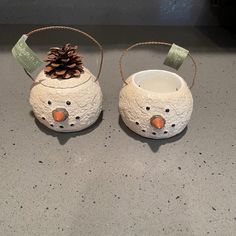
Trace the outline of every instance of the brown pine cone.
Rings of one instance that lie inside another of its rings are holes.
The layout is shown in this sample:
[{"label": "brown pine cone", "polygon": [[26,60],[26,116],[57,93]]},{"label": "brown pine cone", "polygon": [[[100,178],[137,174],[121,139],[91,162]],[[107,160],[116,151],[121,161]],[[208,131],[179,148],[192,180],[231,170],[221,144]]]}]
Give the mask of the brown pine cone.
[{"label": "brown pine cone", "polygon": [[55,78],[68,79],[73,77],[77,77],[81,76],[79,75],[84,72],[83,65],[81,58],[81,57],[77,51],[78,46],[73,46],[69,44],[65,44],[62,48],[56,47],[52,47],[48,53],[47,56],[46,60],[43,61],[47,62],[47,64],[44,69],[45,75],[53,79]]}]

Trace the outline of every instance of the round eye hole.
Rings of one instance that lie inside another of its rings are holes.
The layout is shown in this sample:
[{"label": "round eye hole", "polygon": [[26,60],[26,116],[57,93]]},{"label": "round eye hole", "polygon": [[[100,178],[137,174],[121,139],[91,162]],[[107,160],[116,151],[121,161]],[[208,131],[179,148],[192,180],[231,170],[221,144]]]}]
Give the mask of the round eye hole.
[{"label": "round eye hole", "polygon": [[49,99],[48,104],[49,105],[53,104],[52,103]]},{"label": "round eye hole", "polygon": [[71,105],[71,102],[69,101],[66,102],[67,105]]}]

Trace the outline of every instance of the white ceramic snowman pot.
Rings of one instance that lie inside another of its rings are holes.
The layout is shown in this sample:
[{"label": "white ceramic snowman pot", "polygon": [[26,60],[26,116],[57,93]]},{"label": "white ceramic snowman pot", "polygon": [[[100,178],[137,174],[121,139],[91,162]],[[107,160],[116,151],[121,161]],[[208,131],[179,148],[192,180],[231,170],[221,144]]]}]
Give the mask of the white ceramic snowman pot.
[{"label": "white ceramic snowman pot", "polygon": [[96,122],[102,110],[102,93],[98,82],[93,74],[85,68],[84,72],[80,78],[73,78],[64,80],[54,79],[49,79],[45,74],[43,70],[36,79],[31,88],[30,95],[30,101],[35,117],[42,123],[49,128],[61,132],[71,132],[83,130]]},{"label": "white ceramic snowman pot", "polygon": [[[124,84],[120,92],[119,101],[119,109],[122,119],[128,128],[141,136],[154,139],[160,139],[169,138],[178,134],[186,127],[190,119],[193,108],[193,98],[190,90],[183,78],[176,74],[165,70],[147,70],[138,72],[132,75],[125,81],[122,68],[122,58],[129,50],[139,45],[154,44],[158,44],[171,46],[173,44],[158,42],[144,42],[142,43],[138,43],[131,46],[125,50],[120,59],[120,68],[121,76],[124,82]],[[194,75],[195,80],[196,75],[196,64],[191,55],[188,54],[192,60],[195,68]],[[193,80],[191,87],[193,86],[194,80]]]},{"label": "white ceramic snowman pot", "polygon": [[[93,37],[82,31],[69,27],[52,26],[48,27],[37,29],[27,34],[29,36],[34,33],[50,29],[65,29],[75,31],[81,33],[89,38],[98,45],[101,51],[101,62],[97,78],[86,68],[82,65],[79,54],[76,51],[77,47],[68,44],[61,48],[51,48],[48,54],[47,65],[39,74],[34,81],[30,91],[30,96],[29,100],[36,118],[44,125],[53,130],[60,132],[73,132],[82,130],[92,125],[98,118],[102,110],[102,92],[98,80],[101,70],[103,59],[103,52],[102,47]],[[61,64],[65,62],[66,66]],[[26,71],[28,75],[32,78],[28,72]],[[59,56],[61,60],[57,60]]]}]

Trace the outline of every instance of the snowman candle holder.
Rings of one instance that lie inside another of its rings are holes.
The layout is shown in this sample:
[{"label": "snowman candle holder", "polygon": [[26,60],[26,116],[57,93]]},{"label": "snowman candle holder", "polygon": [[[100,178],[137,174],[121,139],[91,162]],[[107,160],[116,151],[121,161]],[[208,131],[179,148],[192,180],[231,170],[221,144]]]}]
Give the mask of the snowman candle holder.
[{"label": "snowman candle holder", "polygon": [[[103,48],[92,36],[80,30],[74,28],[63,26],[50,26],[34,30],[22,36],[22,37],[12,50],[13,55],[23,67],[26,73],[33,81],[32,87],[31,87],[29,100],[36,118],[43,124],[54,131],[63,132],[73,132],[82,130],[92,125],[98,118],[102,110],[102,92],[98,81],[101,71],[103,60]],[[96,78],[88,69],[83,66],[81,58],[77,51],[77,46],[73,46],[69,44],[64,45],[62,48],[54,47],[49,50],[46,61],[48,63],[35,79],[31,75],[31,73],[41,66],[42,62],[28,46],[25,42],[28,37],[36,33],[48,30],[55,30],[55,29],[72,31],[77,32],[87,37],[99,47],[101,54],[100,69]]]},{"label": "snowman candle holder", "polygon": [[[120,69],[121,77],[124,83],[119,95],[119,110],[122,119],[128,128],[143,137],[155,139],[163,139],[172,137],[183,131],[190,119],[193,108],[193,100],[190,88],[193,87],[196,76],[196,64],[194,60],[187,50],[173,44],[162,42],[143,42],[132,45],[123,52],[120,58]],[[164,63],[165,64],[174,68],[178,69],[186,57],[189,56],[193,63],[194,67],[193,81],[189,89],[184,79],[175,73],[163,70],[145,70],[132,74],[126,81],[123,71],[122,64],[122,60],[129,50],[142,45],[162,45],[171,47]]]}]

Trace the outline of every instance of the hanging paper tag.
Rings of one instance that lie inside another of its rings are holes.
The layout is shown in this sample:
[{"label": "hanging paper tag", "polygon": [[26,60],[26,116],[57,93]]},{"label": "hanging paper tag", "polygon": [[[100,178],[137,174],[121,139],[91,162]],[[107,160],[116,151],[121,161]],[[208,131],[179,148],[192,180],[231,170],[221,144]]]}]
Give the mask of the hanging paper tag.
[{"label": "hanging paper tag", "polygon": [[173,68],[177,70],[179,69],[185,59],[188,55],[189,51],[173,43],[170,49],[164,62],[164,64]]},{"label": "hanging paper tag", "polygon": [[27,72],[31,73],[33,72],[43,64],[43,60],[42,62],[37,56],[36,53],[33,52],[26,43],[26,41],[28,37],[27,35],[22,35],[22,36],[18,41],[14,47],[13,46],[12,53],[13,55],[16,59],[23,67],[23,68],[27,70]]}]

